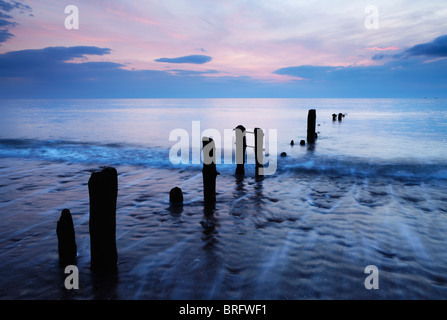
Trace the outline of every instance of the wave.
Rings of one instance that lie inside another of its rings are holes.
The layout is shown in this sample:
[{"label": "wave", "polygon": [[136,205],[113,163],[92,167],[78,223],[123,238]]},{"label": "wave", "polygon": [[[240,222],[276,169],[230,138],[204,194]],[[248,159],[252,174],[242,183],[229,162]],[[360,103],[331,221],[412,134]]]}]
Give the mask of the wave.
[{"label": "wave", "polygon": [[386,177],[404,180],[429,180],[436,179],[447,180],[447,163],[433,162],[414,162],[403,160],[391,160],[387,161],[378,159],[351,158],[346,156],[340,157],[322,155],[318,156],[303,158],[298,161],[295,159],[289,159],[277,167],[279,172],[293,174],[324,174],[332,176],[376,177]]},{"label": "wave", "polygon": [[29,158],[48,161],[82,163],[104,163],[112,165],[119,165],[123,164],[162,167],[165,165],[168,155],[168,151],[160,148],[147,148],[140,146],[135,146],[124,144],[115,143],[101,144],[90,142],[82,142],[62,140],[45,140],[23,139],[0,139],[0,157],[10,157]]},{"label": "wave", "polygon": [[[169,149],[160,147],[150,147],[118,143],[99,144],[92,142],[83,142],[63,140],[8,139],[0,139],[0,158],[23,158],[56,162],[80,163],[108,165],[130,165],[157,168],[191,170],[202,170],[202,164],[172,164],[169,159]],[[377,176],[408,180],[447,179],[447,163],[434,162],[418,163],[401,160],[388,161],[342,156],[333,156],[316,153],[302,157],[277,157],[277,169],[275,175],[287,175],[322,174],[336,176],[373,177]],[[217,166],[219,172],[227,174],[233,174],[236,164],[225,164],[223,154],[221,161]],[[249,162],[246,166],[247,176],[255,172],[254,165]]]}]

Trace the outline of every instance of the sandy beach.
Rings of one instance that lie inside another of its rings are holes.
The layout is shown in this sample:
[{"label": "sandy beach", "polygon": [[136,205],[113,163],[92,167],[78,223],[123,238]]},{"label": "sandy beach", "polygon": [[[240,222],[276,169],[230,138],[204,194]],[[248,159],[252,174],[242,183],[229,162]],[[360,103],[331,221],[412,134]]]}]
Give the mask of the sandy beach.
[{"label": "sandy beach", "polygon": [[[358,299],[406,299],[445,298],[447,254],[443,251],[447,224],[444,218],[446,197],[442,191],[446,182],[420,182],[381,178],[359,178],[313,174],[267,177],[261,180],[249,175],[242,179],[229,175],[218,176],[216,206],[210,209],[204,206],[201,171],[158,170],[131,166],[119,166],[119,191],[117,209],[117,225],[118,271],[115,276],[103,278],[90,272],[89,214],[87,182],[91,172],[99,167],[75,164],[53,163],[31,160],[3,159],[0,172],[2,178],[0,211],[2,218],[0,234],[2,285],[0,291],[0,299]],[[58,262],[56,224],[63,207],[71,210],[75,227],[78,250],[77,265],[80,271],[80,290],[66,291],[63,285],[64,273]],[[373,264],[380,269],[380,290],[366,290],[364,286],[364,267]],[[182,207],[172,207],[169,203],[169,190],[175,186],[182,187],[185,199]]]}]

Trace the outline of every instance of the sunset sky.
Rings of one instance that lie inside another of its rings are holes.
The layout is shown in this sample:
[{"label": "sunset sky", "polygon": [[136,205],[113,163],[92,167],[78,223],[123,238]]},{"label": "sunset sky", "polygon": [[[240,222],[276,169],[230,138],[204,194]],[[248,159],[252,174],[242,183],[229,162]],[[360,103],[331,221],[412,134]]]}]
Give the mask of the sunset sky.
[{"label": "sunset sky", "polygon": [[[76,1],[44,0],[28,1],[0,0],[0,98],[148,98],[221,97],[360,97],[447,97],[447,6],[445,0],[351,1],[246,0],[242,1],[231,0],[101,1]],[[75,5],[79,10],[79,29],[67,29],[64,24],[67,15],[64,11],[67,5]],[[364,24],[372,21],[372,11],[365,10],[372,5],[378,10],[378,29]]]}]

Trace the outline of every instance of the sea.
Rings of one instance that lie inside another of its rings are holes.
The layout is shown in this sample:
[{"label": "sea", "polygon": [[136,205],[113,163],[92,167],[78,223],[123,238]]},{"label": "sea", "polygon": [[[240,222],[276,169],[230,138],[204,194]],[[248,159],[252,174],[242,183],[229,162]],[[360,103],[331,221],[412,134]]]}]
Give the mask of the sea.
[{"label": "sea", "polygon": [[[428,98],[417,99],[104,99],[0,100],[0,299],[35,300],[71,299],[78,300],[104,299],[127,300],[256,300],[447,299],[447,99]],[[118,170],[118,193],[116,219],[117,272],[106,277],[91,272],[90,265],[89,207],[88,179],[93,172],[109,165]],[[65,286],[66,275],[58,260],[57,220],[65,207],[72,213],[78,251],[79,289],[69,291]],[[213,137],[217,152],[216,203],[210,207],[203,199],[201,141],[204,136]],[[235,175],[235,129],[239,124],[247,129],[247,158],[244,176]],[[265,164],[269,174],[257,177],[254,161],[254,128],[262,128]],[[310,109],[316,109],[316,143],[307,143],[307,116]],[[170,205],[169,192],[174,187],[182,188],[184,199],[183,205]],[[332,115],[344,115],[333,120]]]}]

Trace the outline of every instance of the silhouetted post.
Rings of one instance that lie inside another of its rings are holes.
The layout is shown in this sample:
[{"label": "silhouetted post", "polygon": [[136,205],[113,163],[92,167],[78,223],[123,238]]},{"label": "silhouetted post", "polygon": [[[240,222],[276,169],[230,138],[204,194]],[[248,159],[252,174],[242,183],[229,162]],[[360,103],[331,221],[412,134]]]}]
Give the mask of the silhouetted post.
[{"label": "silhouetted post", "polygon": [[170,202],[173,203],[183,203],[183,194],[181,189],[177,187],[175,187],[170,190]]},{"label": "silhouetted post", "polygon": [[247,146],[246,139],[246,129],[243,125],[239,125],[235,128],[236,144],[236,163],[237,165],[235,174],[238,175],[244,175],[245,173],[245,167],[244,169],[246,150]]},{"label": "silhouetted post", "polygon": [[205,202],[216,202],[216,176],[220,174],[216,170],[215,144],[212,138],[204,137],[202,138],[203,150],[203,167],[202,172],[203,178],[204,198]]},{"label": "silhouetted post", "polygon": [[116,269],[117,263],[116,232],[116,208],[118,189],[118,179],[116,169],[111,167],[106,167],[101,171],[92,173],[88,183],[90,202],[90,216],[89,223],[91,254],[91,269],[94,271],[112,271]]},{"label": "silhouetted post", "polygon": [[308,143],[313,143],[315,142],[316,122],[316,111],[315,109],[311,109],[308,111],[307,128],[307,139]]},{"label": "silhouetted post", "polygon": [[332,120],[335,121],[336,121],[337,116],[338,115],[334,113],[333,115],[332,113]]},{"label": "silhouetted post", "polygon": [[264,140],[264,135],[263,130],[259,128],[255,128],[254,131],[254,137],[255,143],[254,148],[256,164],[256,168],[255,175],[258,176],[263,176],[263,159],[264,147],[264,143],[263,138]]},{"label": "silhouetted post", "polygon": [[76,259],[77,253],[77,248],[75,238],[75,232],[72,217],[70,211],[67,209],[63,209],[60,218],[57,223],[56,231],[58,240],[58,246],[59,260],[60,264],[65,266],[74,264]]},{"label": "silhouetted post", "polygon": [[343,115],[344,114],[340,113],[338,115],[338,121],[342,121]]}]

